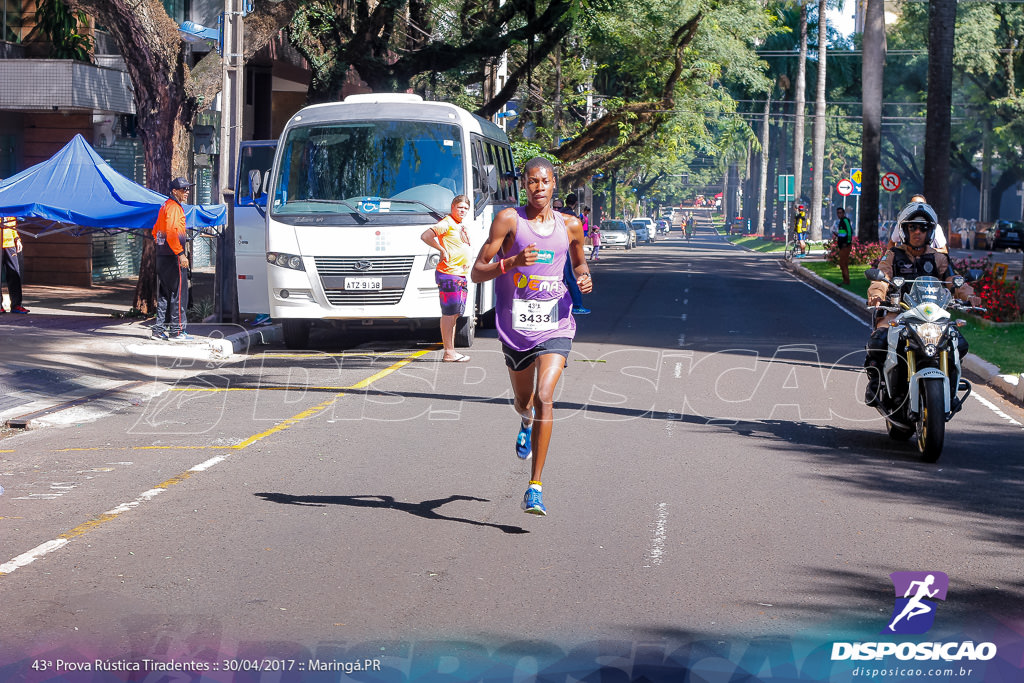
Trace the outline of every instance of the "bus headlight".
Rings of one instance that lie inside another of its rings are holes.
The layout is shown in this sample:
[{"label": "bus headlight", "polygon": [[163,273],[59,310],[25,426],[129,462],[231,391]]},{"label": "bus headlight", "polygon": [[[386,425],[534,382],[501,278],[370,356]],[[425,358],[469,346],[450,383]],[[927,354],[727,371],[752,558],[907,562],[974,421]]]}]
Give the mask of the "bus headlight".
[{"label": "bus headlight", "polygon": [[435,270],[440,260],[440,253],[432,253],[427,256],[425,263],[424,270]]},{"label": "bus headlight", "polygon": [[266,258],[268,263],[282,267],[300,271],[304,271],[304,265],[301,257],[296,255],[274,252],[266,252]]}]

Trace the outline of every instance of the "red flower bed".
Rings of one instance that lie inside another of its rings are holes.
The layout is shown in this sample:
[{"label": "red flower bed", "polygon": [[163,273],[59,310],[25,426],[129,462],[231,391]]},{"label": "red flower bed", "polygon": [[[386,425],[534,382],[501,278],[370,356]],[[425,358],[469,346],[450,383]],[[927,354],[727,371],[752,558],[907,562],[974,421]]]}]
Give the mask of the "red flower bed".
[{"label": "red flower bed", "polygon": [[[849,265],[856,265],[869,264],[873,267],[876,266],[885,250],[885,244],[878,242],[861,242],[854,236],[850,253]],[[839,250],[836,241],[833,240],[828,243],[828,249],[826,253],[826,260],[834,265],[838,265],[838,260]]]},{"label": "red flower bed", "polygon": [[1019,283],[1016,278],[1010,282],[1001,282],[994,279],[993,275],[991,258],[986,259],[971,259],[955,260],[953,264],[956,271],[966,275],[970,269],[982,270],[984,275],[976,281],[971,283],[976,295],[981,299],[981,306],[987,308],[986,312],[978,314],[982,317],[997,322],[1019,322],[1023,316],[1017,297],[1017,290]]},{"label": "red flower bed", "polygon": [[986,272],[973,286],[976,295],[981,298],[981,306],[988,308],[987,312],[979,314],[983,317],[996,322],[1015,322],[1021,320],[1021,313],[1016,296],[1016,282],[1005,283],[994,280],[991,272]]}]

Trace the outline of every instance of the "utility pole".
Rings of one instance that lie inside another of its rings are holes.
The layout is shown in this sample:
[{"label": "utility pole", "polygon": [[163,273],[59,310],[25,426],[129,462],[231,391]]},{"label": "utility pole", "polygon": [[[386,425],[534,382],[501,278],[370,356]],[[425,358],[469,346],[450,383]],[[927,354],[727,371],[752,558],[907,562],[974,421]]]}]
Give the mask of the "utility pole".
[{"label": "utility pole", "polygon": [[219,184],[227,209],[227,223],[219,236],[216,260],[216,282],[215,315],[219,322],[238,323],[236,268],[235,264],[234,199],[236,191],[234,178],[237,167],[239,144],[242,136],[244,100],[243,95],[244,73],[243,40],[243,10],[244,0],[226,0],[221,30],[223,77],[221,94],[221,132],[219,162]]}]

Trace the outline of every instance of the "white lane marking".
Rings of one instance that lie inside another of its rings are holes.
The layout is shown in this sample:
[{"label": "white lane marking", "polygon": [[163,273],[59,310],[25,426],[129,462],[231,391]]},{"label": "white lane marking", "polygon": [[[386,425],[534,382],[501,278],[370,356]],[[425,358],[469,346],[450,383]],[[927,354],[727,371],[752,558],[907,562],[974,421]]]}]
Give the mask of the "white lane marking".
[{"label": "white lane marking", "polygon": [[685,344],[685,334],[681,334],[678,339],[678,346],[682,348]]},{"label": "white lane marking", "polygon": [[791,273],[790,274],[792,278],[801,284],[807,287],[832,303],[843,312],[867,327],[871,328],[870,321],[865,321],[863,318],[859,317],[846,308],[845,306],[795,275]]},{"label": "white lane marking", "polygon": [[55,539],[44,543],[31,550],[24,553],[3,564],[0,564],[0,574],[4,574],[12,572],[20,567],[26,566],[42,556],[60,548],[68,543],[69,539]]},{"label": "white lane marking", "polygon": [[654,565],[658,565],[662,564],[665,546],[667,523],[667,503],[662,502],[657,505],[658,512],[655,521],[652,526],[654,530],[651,547],[648,552],[649,564],[645,565],[645,568],[649,568]]},{"label": "white lane marking", "polygon": [[676,362],[674,369],[674,378],[681,378],[682,374],[682,363]]},{"label": "white lane marking", "polygon": [[1007,414],[994,404],[992,402],[977,394],[972,393],[971,396],[975,398],[995,413],[999,417],[1013,425],[1024,428],[1024,424],[1020,423],[1015,419]]},{"label": "white lane marking", "polygon": [[685,313],[684,312],[681,316],[681,320],[685,322],[687,319],[687,314]]}]

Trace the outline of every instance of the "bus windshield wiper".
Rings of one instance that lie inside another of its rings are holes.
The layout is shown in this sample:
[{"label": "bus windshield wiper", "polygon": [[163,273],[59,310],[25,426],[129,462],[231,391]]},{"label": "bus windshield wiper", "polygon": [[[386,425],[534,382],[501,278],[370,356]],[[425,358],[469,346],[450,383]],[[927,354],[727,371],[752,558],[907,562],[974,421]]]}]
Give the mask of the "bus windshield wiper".
[{"label": "bus windshield wiper", "polygon": [[445,216],[435,208],[419,200],[405,199],[382,199],[381,203],[387,202],[394,203],[401,203],[421,206],[427,209],[430,214],[438,220],[442,219]]},{"label": "bus windshield wiper", "polygon": [[349,209],[351,214],[363,222],[369,222],[370,218],[361,212],[346,200],[335,200],[329,199],[309,198],[311,199],[294,200],[297,202],[302,202],[328,204],[336,204],[341,205]]}]

